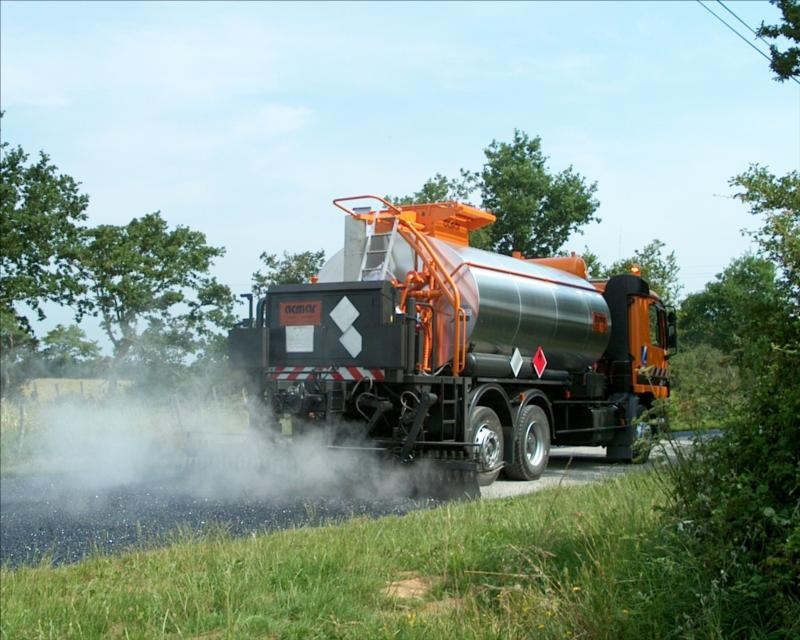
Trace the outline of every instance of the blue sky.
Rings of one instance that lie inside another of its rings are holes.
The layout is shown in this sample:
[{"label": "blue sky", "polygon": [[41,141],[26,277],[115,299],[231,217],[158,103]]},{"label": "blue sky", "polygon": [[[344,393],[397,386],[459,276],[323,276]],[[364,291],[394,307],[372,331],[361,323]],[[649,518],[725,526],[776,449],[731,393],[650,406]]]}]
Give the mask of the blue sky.
[{"label": "blue sky", "polygon": [[[333,197],[362,193],[403,194],[416,190],[431,175],[481,167],[484,147],[494,139],[509,140],[515,127],[540,137],[554,171],[570,165],[598,185],[600,221],[569,241],[568,250],[588,246],[606,262],[628,255],[656,237],[677,253],[686,293],[697,290],[750,245],[739,231],[755,224],[742,205],[731,199],[727,179],[759,161],[779,174],[800,167],[800,86],[775,82],[764,60],[694,2],[651,3],[293,4],[241,3],[1,3],[0,94],[3,139],[33,152],[44,148],[61,170],[80,180],[90,198],[90,223],[125,223],[132,217],[159,209],[168,221],[205,231],[210,243],[228,248],[214,270],[221,280],[244,291],[262,253],[324,248],[329,254],[341,246],[342,216],[329,204]],[[750,25],[777,20],[778,11],[764,1],[729,4]]]}]

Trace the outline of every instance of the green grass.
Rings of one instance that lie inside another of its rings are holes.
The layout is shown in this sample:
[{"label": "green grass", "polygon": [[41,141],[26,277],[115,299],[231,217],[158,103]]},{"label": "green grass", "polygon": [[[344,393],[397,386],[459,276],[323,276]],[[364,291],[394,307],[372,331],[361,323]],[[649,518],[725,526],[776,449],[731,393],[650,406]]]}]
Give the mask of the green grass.
[{"label": "green grass", "polygon": [[[1,569],[2,638],[380,638],[614,638],[718,637],[714,593],[664,524],[658,505],[664,501],[662,484],[654,475],[632,474],[621,479],[585,487],[559,487],[532,495],[499,501],[455,504],[402,517],[352,521],[344,525],[282,532],[235,540],[221,534],[199,539],[184,539],[167,548],[90,559],[74,566]],[[393,581],[417,579],[425,592],[418,597],[402,598],[385,591]]]}]

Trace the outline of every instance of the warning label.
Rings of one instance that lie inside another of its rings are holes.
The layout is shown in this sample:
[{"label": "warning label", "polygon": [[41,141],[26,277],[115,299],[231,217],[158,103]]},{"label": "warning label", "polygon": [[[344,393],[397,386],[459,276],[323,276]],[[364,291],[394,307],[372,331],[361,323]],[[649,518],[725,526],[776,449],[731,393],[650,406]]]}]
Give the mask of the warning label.
[{"label": "warning label", "polygon": [[314,325],[320,325],[321,321],[321,301],[298,301],[296,302],[282,302],[279,306],[279,322],[281,326]]},{"label": "warning label", "polygon": [[596,333],[608,333],[608,318],[606,314],[601,313],[597,312],[593,312],[592,316],[593,324],[593,331]]}]

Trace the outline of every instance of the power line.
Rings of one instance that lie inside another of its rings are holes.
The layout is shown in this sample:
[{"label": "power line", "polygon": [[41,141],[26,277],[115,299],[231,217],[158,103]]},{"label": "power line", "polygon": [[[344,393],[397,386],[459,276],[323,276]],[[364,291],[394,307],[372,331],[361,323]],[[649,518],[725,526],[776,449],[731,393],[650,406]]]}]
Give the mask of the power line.
[{"label": "power line", "polygon": [[[700,0],[696,0],[701,6],[747,44],[763,57],[771,63],[773,59],[760,49],[720,16]],[[760,39],[766,43],[764,39],[732,11],[719,0],[717,2]],[[800,80],[792,76],[789,77],[798,84],[800,84]]]},{"label": "power line", "polygon": [[756,37],[769,46],[771,45],[755,30],[751,27],[743,20],[732,10],[721,1],[723,0],[716,0],[719,5],[721,6],[729,13],[738,21],[756,36]]},{"label": "power line", "polygon": [[746,43],[763,57],[771,62],[771,57],[766,54],[740,33],[732,26],[700,0],[696,0],[700,5],[721,22]]}]

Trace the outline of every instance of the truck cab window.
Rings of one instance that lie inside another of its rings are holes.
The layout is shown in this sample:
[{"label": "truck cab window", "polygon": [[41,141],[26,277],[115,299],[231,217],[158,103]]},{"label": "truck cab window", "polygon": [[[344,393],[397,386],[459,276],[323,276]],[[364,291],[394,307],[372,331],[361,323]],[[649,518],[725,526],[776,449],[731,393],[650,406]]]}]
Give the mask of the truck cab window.
[{"label": "truck cab window", "polygon": [[654,346],[658,346],[665,349],[667,348],[666,319],[666,313],[664,309],[655,303],[649,305],[648,313],[649,317],[649,336],[650,344]]},{"label": "truck cab window", "polygon": [[658,315],[658,309],[656,305],[651,303],[648,308],[649,322],[649,340],[651,345],[656,346],[661,346],[662,342],[660,339],[660,325]]}]

